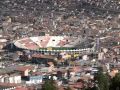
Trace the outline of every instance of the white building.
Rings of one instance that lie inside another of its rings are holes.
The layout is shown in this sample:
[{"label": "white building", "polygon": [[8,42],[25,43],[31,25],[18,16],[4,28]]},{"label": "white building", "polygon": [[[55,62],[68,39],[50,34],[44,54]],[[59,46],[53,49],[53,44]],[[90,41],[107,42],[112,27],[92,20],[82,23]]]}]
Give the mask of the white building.
[{"label": "white building", "polygon": [[11,76],[7,75],[1,75],[0,80],[1,83],[17,83],[15,84],[21,83],[21,76],[19,75],[9,75]]}]

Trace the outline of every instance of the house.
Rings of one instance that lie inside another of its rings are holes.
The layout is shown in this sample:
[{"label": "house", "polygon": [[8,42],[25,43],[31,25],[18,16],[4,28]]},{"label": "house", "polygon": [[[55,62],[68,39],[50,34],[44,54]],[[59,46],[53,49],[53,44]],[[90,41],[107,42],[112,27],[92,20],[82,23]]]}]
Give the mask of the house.
[{"label": "house", "polygon": [[29,76],[27,77],[28,81],[27,79],[26,84],[38,84],[42,83],[43,77],[43,75],[39,75],[35,76]]},{"label": "house", "polygon": [[21,76],[29,76],[29,72],[33,70],[34,69],[33,66],[18,66],[20,67],[16,67],[16,71],[17,71],[21,72]]},{"label": "house", "polygon": [[21,83],[21,76],[19,72],[12,70],[14,69],[5,68],[4,69],[0,69],[0,83],[17,83],[15,84],[20,83]]}]

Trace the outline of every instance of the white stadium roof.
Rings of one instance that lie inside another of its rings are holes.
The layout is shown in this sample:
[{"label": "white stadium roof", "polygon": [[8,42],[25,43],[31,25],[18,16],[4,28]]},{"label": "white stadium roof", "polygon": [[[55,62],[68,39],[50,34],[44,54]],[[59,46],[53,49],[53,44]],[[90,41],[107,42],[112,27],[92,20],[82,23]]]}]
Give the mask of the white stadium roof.
[{"label": "white stadium roof", "polygon": [[76,46],[76,45],[80,43],[80,38],[76,37],[62,36],[52,36],[46,35],[48,36],[43,36],[33,37],[29,37],[25,38],[15,41],[14,45],[15,43],[15,47],[16,46],[19,48],[28,49],[33,50],[37,50],[43,48],[50,48],[48,49],[53,48],[62,48],[60,47],[64,48],[67,47],[65,48],[69,47],[67,48],[72,48]]}]

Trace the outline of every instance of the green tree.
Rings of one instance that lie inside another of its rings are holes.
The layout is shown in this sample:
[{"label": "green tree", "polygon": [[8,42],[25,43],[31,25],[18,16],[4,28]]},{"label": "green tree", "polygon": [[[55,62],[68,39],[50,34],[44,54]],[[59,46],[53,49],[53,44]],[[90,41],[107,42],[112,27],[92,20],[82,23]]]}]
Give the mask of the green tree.
[{"label": "green tree", "polygon": [[95,78],[97,82],[97,86],[98,90],[109,90],[109,80],[108,76],[100,71],[100,73],[99,71]]},{"label": "green tree", "polygon": [[89,87],[83,90],[100,90],[96,87],[94,87],[92,88]]},{"label": "green tree", "polygon": [[42,86],[42,90],[58,90],[57,87],[56,83],[55,82],[51,76],[51,79],[50,80],[46,80],[44,84]]},{"label": "green tree", "polygon": [[119,74],[115,74],[117,75],[111,79],[111,81],[110,90],[120,90],[120,73],[117,73]]},{"label": "green tree", "polygon": [[69,86],[64,90],[72,90]]}]

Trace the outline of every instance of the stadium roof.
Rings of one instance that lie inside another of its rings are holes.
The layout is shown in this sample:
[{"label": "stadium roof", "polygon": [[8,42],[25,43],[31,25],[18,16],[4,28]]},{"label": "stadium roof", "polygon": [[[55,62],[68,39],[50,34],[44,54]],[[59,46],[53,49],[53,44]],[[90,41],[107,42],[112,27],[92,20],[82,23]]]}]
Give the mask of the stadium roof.
[{"label": "stadium roof", "polygon": [[40,50],[42,48],[43,49],[48,48],[46,49],[51,50],[53,48],[72,48],[76,46],[78,44],[79,44],[81,39],[77,37],[62,36],[52,36],[46,35],[48,36],[43,36],[33,37],[29,37],[18,40],[14,43],[15,45],[16,46],[23,49],[36,50]]}]

